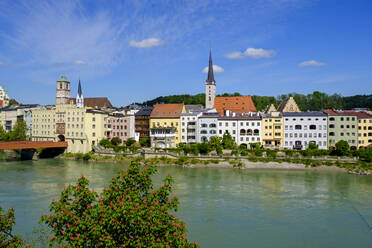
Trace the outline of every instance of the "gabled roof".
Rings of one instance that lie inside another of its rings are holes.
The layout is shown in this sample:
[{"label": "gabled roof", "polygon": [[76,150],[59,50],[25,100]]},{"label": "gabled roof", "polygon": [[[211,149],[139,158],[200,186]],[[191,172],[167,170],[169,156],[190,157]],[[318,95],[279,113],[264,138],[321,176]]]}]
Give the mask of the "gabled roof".
[{"label": "gabled roof", "polygon": [[272,105],[268,105],[265,111],[265,113],[277,112],[275,111],[277,111],[274,105],[275,104],[270,104]]},{"label": "gabled roof", "polygon": [[227,110],[237,113],[255,112],[256,108],[251,97],[252,96],[236,96],[232,97],[216,97],[214,103],[214,107],[218,113],[223,114]]},{"label": "gabled roof", "polygon": [[151,113],[150,118],[179,118],[184,109],[184,104],[182,103],[180,104],[156,104],[154,107],[154,108]]},{"label": "gabled roof", "polygon": [[357,116],[359,120],[360,119],[371,119],[372,117],[372,115],[370,115],[364,112],[354,111],[343,111],[346,113],[350,113]]},{"label": "gabled roof", "polygon": [[[113,108],[112,104],[111,103],[107,97],[95,97],[91,98],[84,98],[84,106],[87,107],[95,109],[112,108]],[[76,104],[76,98],[70,98],[67,103],[72,103]]]}]

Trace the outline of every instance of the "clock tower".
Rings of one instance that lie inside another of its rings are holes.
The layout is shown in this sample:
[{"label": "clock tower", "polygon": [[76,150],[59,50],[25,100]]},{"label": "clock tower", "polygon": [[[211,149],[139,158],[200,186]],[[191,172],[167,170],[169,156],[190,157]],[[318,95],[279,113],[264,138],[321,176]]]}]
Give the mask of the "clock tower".
[{"label": "clock tower", "polygon": [[65,76],[61,76],[59,80],[57,80],[56,91],[56,105],[63,104],[67,104],[68,100],[69,98],[70,100],[70,82]]}]

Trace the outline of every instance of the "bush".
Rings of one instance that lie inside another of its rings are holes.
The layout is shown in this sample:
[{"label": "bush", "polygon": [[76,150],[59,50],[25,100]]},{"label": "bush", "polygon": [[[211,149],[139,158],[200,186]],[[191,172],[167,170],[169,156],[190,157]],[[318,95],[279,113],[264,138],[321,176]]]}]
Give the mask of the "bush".
[{"label": "bush", "polygon": [[191,244],[185,235],[187,231],[185,223],[181,220],[173,216],[173,211],[177,211],[179,203],[177,196],[170,198],[173,180],[169,175],[163,180],[164,184],[154,191],[151,178],[157,171],[156,167],[151,165],[143,169],[136,162],[132,162],[127,171],[120,171],[110,182],[109,187],[99,194],[89,189],[89,181],[82,176],[75,186],[70,185],[62,191],[60,200],[54,201],[50,204],[50,215],[41,216],[41,222],[47,224],[54,235],[51,239],[50,245],[66,244],[71,247],[190,247],[198,247],[198,244]]},{"label": "bush", "polygon": [[260,157],[262,157],[263,153],[263,150],[259,149],[255,149],[254,152],[255,156]]},{"label": "bush", "polygon": [[273,150],[270,149],[266,150],[266,153],[267,157],[275,158],[277,154],[277,150]]},{"label": "bush", "polygon": [[103,138],[105,139],[102,139],[99,143],[102,147],[107,148],[109,148],[111,145],[111,143],[109,139]]},{"label": "bush", "polygon": [[126,143],[126,146],[131,146],[136,143],[135,139],[131,138],[128,138],[125,143]]},{"label": "bush", "polygon": [[222,145],[224,149],[234,149],[236,146],[236,144],[234,140],[230,134],[231,133],[225,133],[223,136],[222,141]]},{"label": "bush", "polygon": [[119,137],[115,137],[111,139],[111,144],[115,146],[119,145],[123,142],[122,141]]},{"label": "bush", "polygon": [[142,147],[150,147],[151,143],[150,145],[150,138],[148,137],[143,137],[145,138],[141,138],[140,137],[139,142]]},{"label": "bush", "polygon": [[365,149],[363,148],[358,150],[358,152],[359,160],[367,162],[372,162],[372,147],[369,147]]},{"label": "bush", "polygon": [[241,150],[241,153],[239,153],[243,156],[248,156],[248,152],[245,148],[245,150]]},{"label": "bush", "polygon": [[14,208],[10,208],[8,211],[4,211],[2,207],[0,205],[0,238],[1,244],[0,242],[0,247],[24,247],[27,245],[22,241],[22,237],[20,235],[16,235],[12,233],[13,227],[15,224],[15,213]]},{"label": "bush", "polygon": [[209,144],[205,142],[201,143],[199,143],[198,146],[199,153],[204,155],[208,154],[211,150],[211,148]]}]

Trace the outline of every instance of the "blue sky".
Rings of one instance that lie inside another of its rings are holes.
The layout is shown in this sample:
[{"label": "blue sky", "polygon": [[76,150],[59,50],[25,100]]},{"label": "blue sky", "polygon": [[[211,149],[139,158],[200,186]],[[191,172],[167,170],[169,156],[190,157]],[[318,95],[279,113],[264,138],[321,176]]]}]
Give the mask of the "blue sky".
[{"label": "blue sky", "polygon": [[338,93],[345,96],[357,94],[372,94],[372,5],[372,1],[312,0],[189,0],[185,1],[171,0],[129,0],[125,1],[111,0],[83,1],[32,1],[0,0],[0,85],[7,89],[10,96],[24,103],[54,104],[55,98],[55,82],[63,73],[72,81],[72,96],[76,95],[79,75],[82,82],[85,97],[108,96],[115,106],[148,100],[162,95],[179,94],[194,94],[203,92],[206,75],[202,72],[208,63],[209,48],[212,47],[213,62],[217,66],[215,75],[218,93],[239,92],[245,95],[278,95],[291,92],[308,93],[318,90],[331,94]]}]

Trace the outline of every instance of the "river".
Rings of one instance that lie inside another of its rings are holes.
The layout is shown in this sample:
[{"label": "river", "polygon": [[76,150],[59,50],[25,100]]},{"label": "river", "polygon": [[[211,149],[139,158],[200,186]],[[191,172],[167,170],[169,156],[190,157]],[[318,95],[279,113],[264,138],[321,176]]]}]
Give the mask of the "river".
[{"label": "river", "polygon": [[[154,178],[155,184],[159,185],[162,179],[169,173],[175,178],[174,192],[180,197],[180,208],[176,214],[185,220],[189,231],[188,235],[191,240],[197,240],[202,247],[327,247],[365,247],[372,248],[372,176],[359,176],[333,171],[279,170],[246,170],[207,168],[160,167],[159,172]],[[50,201],[58,197],[64,186],[75,183],[82,174],[89,179],[93,188],[98,191],[108,184],[109,179],[121,168],[125,168],[125,165],[47,159],[38,161],[0,162],[0,205],[4,208],[14,207],[16,211],[16,233],[29,234],[38,224],[41,212],[47,212]]]}]

